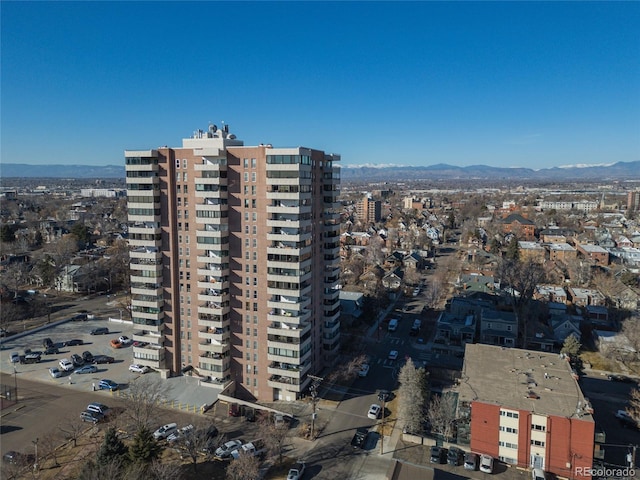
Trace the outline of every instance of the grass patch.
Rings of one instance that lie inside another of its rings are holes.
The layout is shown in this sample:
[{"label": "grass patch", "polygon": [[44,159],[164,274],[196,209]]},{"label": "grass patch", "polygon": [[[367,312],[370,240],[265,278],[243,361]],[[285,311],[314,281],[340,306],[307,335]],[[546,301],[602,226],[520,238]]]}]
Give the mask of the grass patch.
[{"label": "grass patch", "polygon": [[581,353],[580,352],[580,357],[584,363],[589,363],[592,369],[597,370],[609,371],[614,372],[621,372],[621,368],[616,361],[602,356],[599,352],[592,352],[586,351]]}]

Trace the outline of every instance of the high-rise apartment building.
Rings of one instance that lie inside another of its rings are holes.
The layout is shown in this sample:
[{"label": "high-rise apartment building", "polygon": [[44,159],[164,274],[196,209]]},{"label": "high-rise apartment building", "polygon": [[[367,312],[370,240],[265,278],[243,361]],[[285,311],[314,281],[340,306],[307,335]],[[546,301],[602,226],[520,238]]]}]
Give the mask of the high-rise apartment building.
[{"label": "high-rise apartment building", "polygon": [[367,223],[380,221],[381,217],[381,201],[376,201],[372,199],[368,196],[366,196],[356,203],[356,214],[362,221]]},{"label": "high-rise apartment building", "polygon": [[132,304],[134,339],[147,344],[133,347],[134,361],[156,368],[166,377],[192,369],[224,388],[231,386],[238,397],[268,401],[294,399],[310,385],[309,374],[316,374],[336,359],[340,340],[339,303],[339,215],[337,199],[339,191],[339,156],[308,148],[275,148],[270,145],[246,146],[227,129],[211,125],[207,131],[198,130],[179,147],[125,151],[127,182]]}]

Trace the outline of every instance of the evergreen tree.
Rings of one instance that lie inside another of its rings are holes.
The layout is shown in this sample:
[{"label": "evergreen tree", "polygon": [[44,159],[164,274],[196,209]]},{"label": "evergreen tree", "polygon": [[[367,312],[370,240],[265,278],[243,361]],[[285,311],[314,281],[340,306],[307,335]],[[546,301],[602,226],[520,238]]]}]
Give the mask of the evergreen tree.
[{"label": "evergreen tree", "polygon": [[565,339],[561,352],[567,354],[572,358],[576,357],[581,347],[581,344],[577,338],[572,334]]},{"label": "evergreen tree", "polygon": [[118,437],[115,428],[111,427],[105,432],[105,436],[96,458],[98,465],[106,465],[110,463],[114,460],[123,458],[127,455],[128,449]]},{"label": "evergreen tree", "polygon": [[404,427],[407,431],[416,433],[421,431],[425,417],[424,411],[426,387],[426,376],[424,368],[417,369],[410,357],[400,371],[398,377],[400,385],[398,392],[398,417]]},{"label": "evergreen tree", "polygon": [[134,462],[139,462],[148,463],[158,458],[163,448],[157,443],[149,429],[145,427],[141,427],[134,436],[132,443],[129,448],[129,458]]},{"label": "evergreen tree", "polygon": [[519,248],[518,241],[517,237],[513,236],[508,245],[505,255],[506,258],[511,260],[518,261],[520,257],[520,253]]}]

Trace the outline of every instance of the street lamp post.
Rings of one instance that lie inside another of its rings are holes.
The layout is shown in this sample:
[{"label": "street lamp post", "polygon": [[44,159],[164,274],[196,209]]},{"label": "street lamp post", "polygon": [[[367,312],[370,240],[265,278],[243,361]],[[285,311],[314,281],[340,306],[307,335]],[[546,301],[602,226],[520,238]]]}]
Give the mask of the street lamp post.
[{"label": "street lamp post", "polygon": [[38,471],[38,438],[36,438],[36,440],[31,442],[34,444],[35,450],[35,457],[34,470]]},{"label": "street lamp post", "polygon": [[17,370],[15,366],[16,365],[13,365],[14,373],[14,392],[15,398],[14,402],[16,403],[18,402],[18,398],[17,379]]},{"label": "street lamp post", "polygon": [[383,454],[384,431],[385,423],[385,401],[386,399],[384,395],[382,397],[382,419],[380,433],[380,454]]}]

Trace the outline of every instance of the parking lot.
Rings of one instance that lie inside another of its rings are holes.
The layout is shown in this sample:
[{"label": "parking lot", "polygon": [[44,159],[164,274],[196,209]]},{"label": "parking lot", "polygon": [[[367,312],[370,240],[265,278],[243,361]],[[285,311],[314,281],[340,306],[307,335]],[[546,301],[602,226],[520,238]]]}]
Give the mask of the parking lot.
[{"label": "parking lot", "polygon": [[[117,349],[110,346],[110,341],[122,335],[131,338],[133,330],[132,324],[110,322],[105,317],[99,317],[83,321],[69,321],[13,340],[9,339],[3,343],[0,353],[0,370],[7,375],[17,375],[21,378],[67,386],[76,389],[90,390],[102,379],[109,379],[121,384],[126,384],[138,375],[127,370],[133,362],[132,349],[131,345],[125,345]],[[81,355],[88,350],[93,356],[104,355],[115,358],[113,363],[96,365],[98,371],[92,374],[76,374],[72,372],[63,372],[60,378],[52,378],[48,368],[55,367],[60,368],[59,363],[60,359],[70,359],[73,354]],[[11,355],[14,351],[23,356],[26,349],[43,352],[40,363],[11,363]],[[44,338],[49,338],[58,349],[58,354],[45,354]],[[91,330],[99,327],[106,327],[110,330],[108,335],[90,335]],[[82,344],[69,346],[65,344],[72,340],[81,340]]]}]

